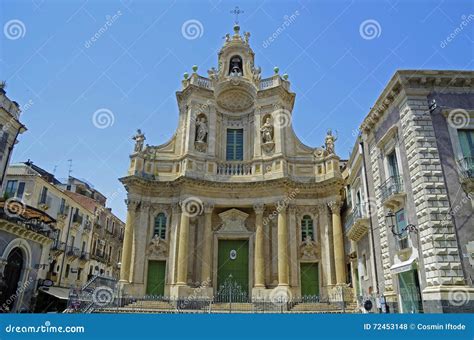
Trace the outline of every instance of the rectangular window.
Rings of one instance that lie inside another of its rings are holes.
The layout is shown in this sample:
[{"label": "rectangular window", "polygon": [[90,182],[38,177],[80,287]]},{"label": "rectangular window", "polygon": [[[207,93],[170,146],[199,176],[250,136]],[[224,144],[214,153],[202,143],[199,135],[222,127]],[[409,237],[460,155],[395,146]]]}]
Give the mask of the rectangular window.
[{"label": "rectangular window", "polygon": [[41,193],[40,192],[39,204],[46,204],[47,199],[47,195],[48,189],[45,187],[43,187]]},{"label": "rectangular window", "polygon": [[17,189],[18,181],[14,180],[8,180],[7,183],[5,191],[5,196],[7,196],[7,198],[10,198],[15,196]]},{"label": "rectangular window", "polygon": [[387,156],[389,176],[392,177],[397,177],[399,176],[399,172],[396,154],[394,150],[393,152],[388,155]]},{"label": "rectangular window", "polygon": [[16,195],[16,197],[20,199],[21,200],[23,196],[25,188],[25,182],[19,182],[18,189]]},{"label": "rectangular window", "polygon": [[474,156],[474,130],[458,130],[459,141],[461,146],[462,158],[471,158],[471,160]]},{"label": "rectangular window", "polygon": [[[8,139],[9,135],[5,130],[0,138],[0,160],[2,159],[4,154],[6,153],[6,151],[8,144]],[[3,124],[2,127],[1,125],[2,129],[3,129]]]},{"label": "rectangular window", "polygon": [[227,129],[227,143],[226,156],[226,160],[231,161],[239,161],[243,160],[243,129]]}]

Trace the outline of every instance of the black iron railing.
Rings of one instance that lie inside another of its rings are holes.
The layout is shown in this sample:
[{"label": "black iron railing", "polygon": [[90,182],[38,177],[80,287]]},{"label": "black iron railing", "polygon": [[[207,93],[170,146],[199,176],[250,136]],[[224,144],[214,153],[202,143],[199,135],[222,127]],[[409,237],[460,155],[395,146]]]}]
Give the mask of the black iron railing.
[{"label": "black iron railing", "polygon": [[66,252],[67,256],[75,257],[79,257],[81,252],[79,248],[71,246],[68,246]]},{"label": "black iron railing", "polygon": [[382,201],[386,200],[391,196],[395,194],[402,193],[404,192],[403,181],[402,177],[400,176],[390,176],[380,187],[382,194]]},{"label": "black iron railing", "polygon": [[458,162],[459,171],[460,171],[462,177],[466,179],[473,179],[474,177],[474,157],[464,157],[466,158],[459,159]]}]

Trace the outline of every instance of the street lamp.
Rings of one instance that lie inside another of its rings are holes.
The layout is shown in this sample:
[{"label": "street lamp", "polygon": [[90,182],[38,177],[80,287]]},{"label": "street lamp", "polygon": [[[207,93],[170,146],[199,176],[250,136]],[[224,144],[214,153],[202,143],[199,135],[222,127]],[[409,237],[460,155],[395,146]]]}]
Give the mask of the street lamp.
[{"label": "street lamp", "polygon": [[398,232],[397,233],[396,226],[396,216],[393,212],[392,210],[389,210],[385,217],[387,225],[389,226],[393,235],[399,237],[403,236],[406,232],[410,233],[413,232],[417,234],[418,230],[416,226],[412,224],[407,225]]}]

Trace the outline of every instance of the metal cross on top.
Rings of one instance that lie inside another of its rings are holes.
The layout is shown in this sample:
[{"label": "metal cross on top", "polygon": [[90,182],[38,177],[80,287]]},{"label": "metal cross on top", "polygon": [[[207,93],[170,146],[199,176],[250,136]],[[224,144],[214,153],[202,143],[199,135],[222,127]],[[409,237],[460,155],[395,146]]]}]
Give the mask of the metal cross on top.
[{"label": "metal cross on top", "polygon": [[230,12],[231,14],[235,14],[235,24],[238,24],[238,15],[242,13],[244,13],[244,11],[239,9],[239,7],[237,6],[231,11]]}]

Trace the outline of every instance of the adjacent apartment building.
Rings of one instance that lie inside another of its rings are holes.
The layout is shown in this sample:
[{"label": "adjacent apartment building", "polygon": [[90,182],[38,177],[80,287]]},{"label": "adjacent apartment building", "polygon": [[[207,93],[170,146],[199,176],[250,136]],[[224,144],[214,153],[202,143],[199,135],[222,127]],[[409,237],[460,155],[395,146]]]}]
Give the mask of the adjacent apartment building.
[{"label": "adjacent apartment building", "polygon": [[473,214],[474,162],[474,71],[416,71],[404,70],[396,72],[361,125],[360,133],[344,172],[346,181],[345,226],[347,260],[355,293],[363,301],[371,296],[381,297],[378,307],[395,312],[465,312],[474,310],[474,218]]},{"label": "adjacent apartment building", "polygon": [[35,304],[35,310],[41,312],[52,309],[62,310],[69,296],[70,289],[80,288],[96,275],[118,278],[118,264],[121,252],[121,241],[123,237],[123,223],[106,206],[106,197],[84,181],[71,177],[63,183],[54,177],[54,175],[35,165],[30,161],[14,164],[9,167],[6,176],[5,197],[17,200],[25,206],[33,207],[54,219],[57,231],[53,239],[47,247],[47,256],[40,264],[39,278],[49,280],[53,285],[48,287],[39,284]]}]

